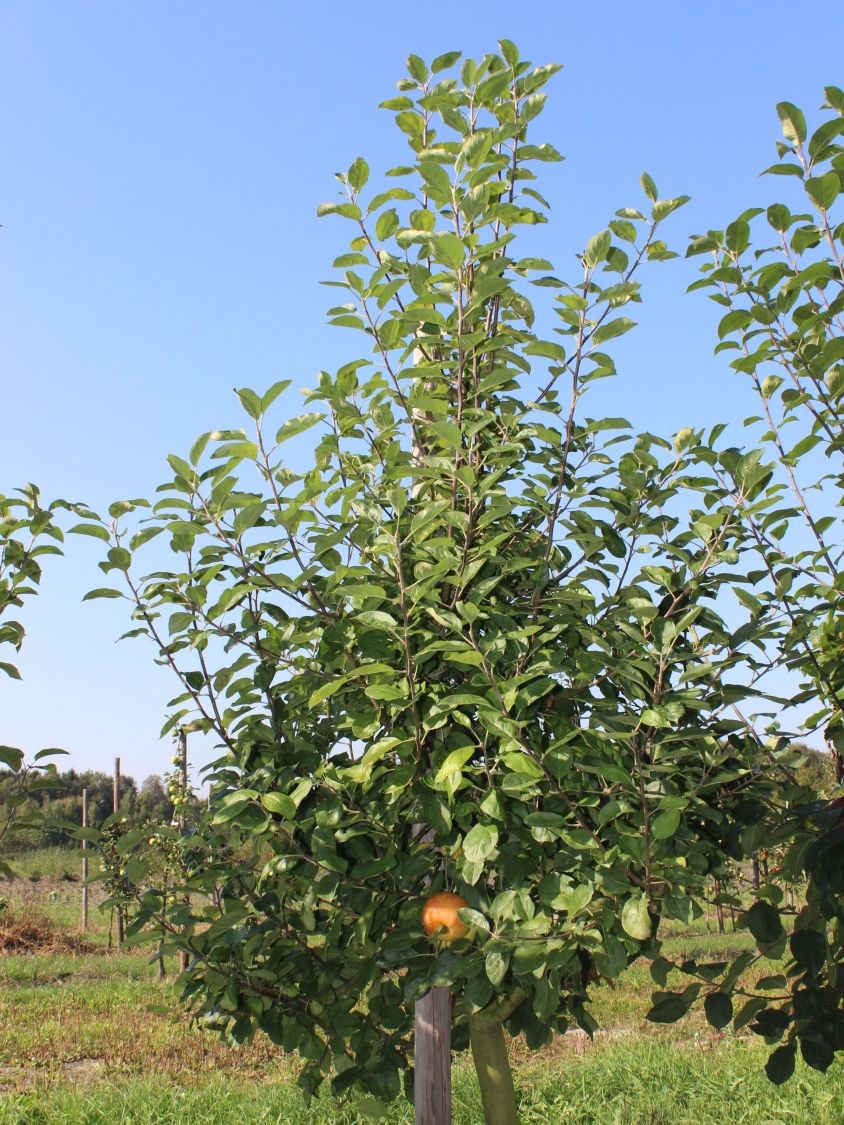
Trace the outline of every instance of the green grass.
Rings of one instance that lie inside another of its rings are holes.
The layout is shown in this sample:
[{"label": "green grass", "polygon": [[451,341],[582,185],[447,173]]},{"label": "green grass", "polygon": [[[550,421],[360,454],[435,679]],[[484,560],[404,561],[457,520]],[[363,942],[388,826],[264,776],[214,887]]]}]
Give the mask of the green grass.
[{"label": "green grass", "polygon": [[[738,1043],[714,1050],[698,1050],[692,1042],[684,1051],[666,1043],[647,1041],[641,1044],[614,1044],[520,1068],[517,1074],[522,1125],[698,1125],[729,1120],[730,1125],[839,1125],[844,1117],[844,1078],[839,1071],[824,1077],[801,1066],[789,1084],[774,1089],[760,1070],[765,1051]],[[289,1077],[254,1084],[215,1079],[198,1086],[183,1087],[137,1078],[124,1082],[90,1082],[77,1089],[65,1084],[38,1093],[12,1094],[0,1099],[0,1125],[276,1125],[351,1125],[379,1119],[365,1116],[353,1105],[339,1105],[327,1097],[306,1108]],[[454,1125],[479,1125],[482,1121],[475,1082],[465,1060],[458,1061],[454,1077]],[[393,1125],[411,1125],[412,1109],[403,1098],[392,1105],[384,1120]]]},{"label": "green grass", "polygon": [[[148,948],[109,951],[105,946],[109,918],[92,908],[94,951],[10,954],[0,957],[0,1125],[300,1125],[350,1125],[366,1121],[354,1104],[340,1106],[326,1096],[307,1109],[296,1087],[296,1062],[260,1036],[244,1048],[230,1049],[215,1034],[197,1030],[177,1007],[171,979],[159,982]],[[677,1026],[653,1026],[644,1019],[654,987],[646,964],[636,962],[615,985],[595,988],[593,1012],[606,1033],[590,1044],[582,1034],[570,1034],[537,1054],[514,1042],[512,1054],[521,1101],[522,1125],[692,1125],[787,1125],[840,1125],[844,1118],[844,1064],[837,1062],[826,1076],[799,1065],[795,1077],[781,1088],[770,1086],[762,1070],[768,1049],[762,1042],[714,1032],[697,1009]],[[80,884],[62,879],[79,857],[52,849],[28,854],[24,876],[3,891],[13,911],[42,910],[56,924],[79,935]],[[674,923],[665,935],[665,953],[704,960],[726,960],[751,943],[744,933],[714,933],[714,922],[701,919],[690,927]],[[465,1056],[454,1067],[454,1125],[480,1125],[482,1120],[473,1072]],[[410,1125],[414,1114],[402,1099],[389,1109],[389,1125]]]},{"label": "green grass", "polygon": [[[82,850],[53,847],[36,849],[11,855],[10,862],[16,877],[10,882],[0,883],[0,895],[7,903],[10,909],[20,913],[34,912],[45,917],[54,924],[72,933],[81,934],[82,884]],[[108,943],[111,913],[100,911],[98,907],[104,896],[101,883],[95,882],[89,886],[89,926],[85,936],[92,943]],[[89,852],[89,875],[93,875],[98,865],[95,853]]]},{"label": "green grass", "polygon": [[[80,848],[45,847],[15,853],[10,856],[10,864],[18,878],[43,877],[61,878],[68,875],[81,880],[82,852]],[[88,854],[90,870],[92,870],[96,861],[96,853],[91,849]]]}]

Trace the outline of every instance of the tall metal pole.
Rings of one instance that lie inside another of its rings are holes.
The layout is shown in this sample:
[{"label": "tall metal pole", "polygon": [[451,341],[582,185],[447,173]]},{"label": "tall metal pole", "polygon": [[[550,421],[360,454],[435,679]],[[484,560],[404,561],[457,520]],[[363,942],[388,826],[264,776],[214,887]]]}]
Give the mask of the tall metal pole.
[{"label": "tall metal pole", "polygon": [[[179,756],[180,760],[180,793],[183,802],[179,807],[178,826],[181,834],[184,835],[187,825],[185,802],[188,794],[188,768],[187,733],[184,728],[180,728]],[[188,953],[184,950],[179,950],[179,969],[181,973],[186,971],[188,964]]]},{"label": "tall metal pole", "polygon": [[[120,766],[120,758],[116,756],[115,761],[113,788],[113,811],[116,815],[120,807],[120,781],[121,777]],[[116,938],[116,942],[118,947],[122,946],[124,939],[124,930],[123,913],[121,908],[118,904],[115,910]]]},{"label": "tall metal pole", "polygon": [[[87,855],[88,843],[87,837],[83,837],[82,844],[82,878],[83,882],[82,889],[82,927],[84,932],[88,927],[88,908],[89,904],[88,871],[88,859]],[[87,788],[83,788],[82,795],[82,828],[86,830],[89,826],[89,792]]]}]

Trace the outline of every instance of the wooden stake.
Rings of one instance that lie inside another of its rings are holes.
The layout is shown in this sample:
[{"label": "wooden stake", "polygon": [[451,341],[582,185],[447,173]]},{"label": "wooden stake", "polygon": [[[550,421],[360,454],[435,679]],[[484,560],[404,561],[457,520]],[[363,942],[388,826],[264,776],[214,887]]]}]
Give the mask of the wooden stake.
[{"label": "wooden stake", "polygon": [[[83,837],[82,844],[82,878],[83,882],[82,889],[82,925],[83,931],[87,930],[88,924],[89,891],[88,884],[88,860],[87,856],[88,840]],[[89,826],[89,802],[88,789],[83,787],[82,796],[82,827],[86,830]]]},{"label": "wooden stake", "polygon": [[[179,754],[180,760],[180,790],[183,800],[187,798],[188,790],[188,764],[187,741],[187,732],[181,727],[180,732]],[[180,807],[178,826],[181,833],[185,833],[187,824],[184,803]],[[186,951],[179,950],[179,973],[185,972],[188,965],[188,955]]]},{"label": "wooden stake", "polygon": [[414,1100],[415,1104],[415,1125],[452,1125],[451,1090],[451,1042],[452,998],[449,988],[435,987],[415,1004],[415,1031],[414,1054],[415,1080]]},{"label": "wooden stake", "polygon": [[[116,815],[120,807],[120,781],[121,777],[120,766],[120,757],[115,757],[115,764],[113,786],[113,811]],[[115,910],[115,920],[116,942],[118,948],[122,946],[124,939],[124,932],[123,915],[121,907],[118,905]]]}]

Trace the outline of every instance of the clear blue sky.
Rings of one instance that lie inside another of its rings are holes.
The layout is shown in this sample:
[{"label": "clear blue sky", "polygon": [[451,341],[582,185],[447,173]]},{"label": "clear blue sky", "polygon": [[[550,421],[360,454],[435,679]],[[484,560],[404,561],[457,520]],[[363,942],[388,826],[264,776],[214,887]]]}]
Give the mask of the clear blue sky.
[{"label": "clear blue sky", "polygon": [[[694,202],[673,217],[668,234],[680,249],[689,233],[724,223],[745,207],[785,191],[782,180],[755,178],[775,158],[776,102],[788,98],[813,115],[827,83],[844,84],[842,8],[804,9],[792,3],[541,3],[324,3],[70,0],[7,0],[3,7],[0,67],[3,164],[0,197],[0,373],[0,492],[34,479],[47,495],[81,499],[102,510],[112,499],[150,494],[165,472],[165,454],[183,451],[202,430],[240,423],[231,388],[291,377],[295,388],[360,351],[360,341],[324,323],[331,292],[319,286],[347,234],[341,222],[315,217],[317,204],[334,196],[333,172],[363,154],[375,170],[404,161],[403,140],[377,103],[392,94],[409,50],[428,58],[454,48],[479,57],[502,35],[516,40],[526,58],[566,65],[552,85],[540,131],[568,157],[538,185],[553,203],[552,223],[540,231],[544,252],[565,272],[577,249],[622,206],[640,202],[638,175],[647,168],[664,195],[691,194]],[[138,779],[167,767],[171,748],[157,737],[174,685],[142,641],[113,643],[126,626],[119,602],[80,603],[97,579],[98,543],[74,537],[64,560],[48,564],[42,595],[25,609],[29,637],[20,661],[24,683],[0,682],[0,740],[32,752],[47,744],[67,747],[70,765],[110,770],[115,753]],[[715,307],[684,292],[696,266],[679,260],[645,274],[645,304],[634,313],[641,326],[614,351],[623,377],[602,384],[589,412],[625,414],[639,427],[667,433],[749,413],[741,384],[713,354]]]}]

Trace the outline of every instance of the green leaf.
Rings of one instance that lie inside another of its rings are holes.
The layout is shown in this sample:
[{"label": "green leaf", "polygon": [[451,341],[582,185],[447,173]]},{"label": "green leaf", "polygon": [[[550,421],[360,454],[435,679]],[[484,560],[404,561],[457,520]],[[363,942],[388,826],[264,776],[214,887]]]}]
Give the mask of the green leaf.
[{"label": "green leaf", "polygon": [[481,864],[494,852],[498,841],[498,828],[493,825],[476,824],[463,839],[463,853],[470,862]]},{"label": "green leaf", "polygon": [[118,590],[107,588],[99,588],[88,592],[83,597],[83,601],[105,598],[112,599],[126,596]]},{"label": "green leaf", "polygon": [[433,241],[433,251],[435,259],[457,271],[463,266],[465,259],[465,249],[462,241],[456,234],[445,233],[437,236]]},{"label": "green leaf", "polygon": [[452,51],[440,55],[435,58],[431,65],[431,70],[434,75],[444,70],[449,68],[460,59],[462,52],[458,51]]},{"label": "green leaf", "polygon": [[805,183],[805,190],[812,200],[820,209],[825,210],[830,208],[841,190],[841,183],[838,173],[831,171],[823,175],[807,179]]},{"label": "green leaf", "polygon": [[497,943],[489,942],[486,948],[485,959],[485,967],[487,978],[495,987],[503,981],[508,969],[510,957],[509,952]]},{"label": "green leaf", "polygon": [[470,744],[451,751],[440,766],[434,778],[435,785],[441,783],[452,774],[460,771],[465,763],[472,757],[476,750],[475,744]]},{"label": "green leaf", "polygon": [[733,1013],[732,999],[724,993],[719,991],[707,995],[704,1001],[704,1008],[707,1019],[711,1026],[720,1029],[726,1026],[731,1021]]},{"label": "green leaf", "polygon": [[827,956],[827,943],[823,934],[813,930],[796,930],[790,940],[790,948],[796,962],[812,976],[817,976],[826,964]]},{"label": "green leaf", "polygon": [[648,900],[644,894],[639,894],[628,899],[625,903],[621,913],[621,924],[624,931],[636,940],[645,941],[652,935],[652,924],[648,906]]},{"label": "green leaf", "polygon": [[428,69],[422,58],[415,54],[411,53],[406,60],[406,64],[409,74],[419,83],[424,83],[428,76]]},{"label": "green leaf", "polygon": [[771,1082],[777,1085],[781,1085],[791,1077],[795,1068],[796,1049],[794,1043],[788,1043],[777,1048],[769,1057],[765,1066],[766,1075]]},{"label": "green leaf", "polygon": [[0,761],[15,773],[22,767],[24,755],[22,751],[16,748],[0,745]]},{"label": "green leaf", "polygon": [[504,59],[510,67],[514,67],[518,64],[519,58],[519,54],[518,49],[514,43],[508,39],[505,38],[498,41],[499,49]]},{"label": "green leaf", "polygon": [[681,817],[680,810],[675,809],[661,812],[653,820],[651,826],[651,835],[656,840],[666,839],[674,835],[679,825]]},{"label": "green leaf", "polygon": [[290,820],[294,820],[296,813],[296,804],[289,795],[272,792],[263,795],[261,799],[261,803],[268,811],[279,814],[284,818]]},{"label": "green leaf", "polygon": [[105,542],[110,542],[111,538],[109,531],[103,526],[89,523],[87,524],[78,524],[68,530],[70,534],[81,534],[97,538]]},{"label": "green leaf", "polygon": [[643,172],[640,179],[641,184],[644,191],[647,196],[652,202],[657,202],[658,194],[657,188],[652,178],[647,172]]},{"label": "green leaf", "polygon": [[790,141],[801,144],[806,138],[807,130],[805,118],[801,110],[791,103],[785,101],[777,104],[776,108],[780,119],[784,136]]},{"label": "green leaf", "polygon": [[646,1017],[649,1021],[657,1023],[673,1023],[685,1016],[688,1010],[688,1003],[680,993],[657,993],[654,998],[654,1002],[650,1010],[646,1013]]},{"label": "green leaf", "polygon": [[611,235],[609,230],[604,230],[592,236],[587,244],[584,256],[587,266],[593,268],[607,257],[611,244]]},{"label": "green leaf", "polygon": [[362,624],[369,627],[381,630],[388,630],[392,631],[396,629],[396,622],[387,612],[372,610],[368,610],[357,613],[356,620]]},{"label": "green leaf", "polygon": [[332,696],[344,686],[348,681],[348,676],[339,676],[322,685],[311,694],[308,701],[308,708],[312,709]]},{"label": "green leaf", "polygon": [[361,190],[367,182],[369,177],[369,167],[366,161],[361,157],[359,157],[354,160],[347,173],[347,178],[350,185],[355,191]]},{"label": "green leaf", "polygon": [[[252,390],[248,388],[243,388],[235,391],[244,409],[251,418],[256,419],[260,418],[262,413],[262,405],[261,398]],[[193,465],[197,463],[191,458]]]},{"label": "green leaf", "polygon": [[451,198],[452,186],[448,173],[440,164],[433,160],[422,160],[418,166],[425,181],[426,193],[437,201],[444,202]]},{"label": "green leaf", "polygon": [[593,334],[592,341],[597,347],[606,341],[620,336],[635,327],[635,322],[626,317],[620,317],[613,321],[607,322],[599,326]]},{"label": "green leaf", "polygon": [[326,416],[321,412],[311,412],[299,416],[289,420],[282,425],[279,429],[276,436],[276,442],[280,443],[309,429]]},{"label": "green leaf", "polygon": [[778,940],[784,933],[779,913],[774,906],[767,902],[760,900],[755,902],[743,916],[743,920],[756,940],[765,945],[769,945]]},{"label": "green leaf", "polygon": [[[291,379],[287,379],[274,382],[261,398],[261,404],[262,412],[266,412],[270,406],[291,384]],[[194,452],[192,448],[191,453],[191,462],[195,465]]]},{"label": "green leaf", "polygon": [[748,247],[750,240],[750,228],[748,223],[744,221],[738,220],[727,226],[725,233],[725,244],[728,249],[739,255]]},{"label": "green leaf", "polygon": [[391,208],[380,215],[376,223],[376,235],[379,241],[384,241],[396,232],[399,226],[399,220],[398,215],[395,209]]}]

